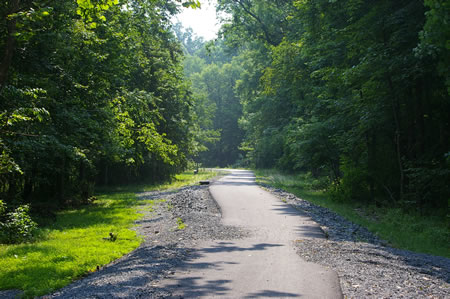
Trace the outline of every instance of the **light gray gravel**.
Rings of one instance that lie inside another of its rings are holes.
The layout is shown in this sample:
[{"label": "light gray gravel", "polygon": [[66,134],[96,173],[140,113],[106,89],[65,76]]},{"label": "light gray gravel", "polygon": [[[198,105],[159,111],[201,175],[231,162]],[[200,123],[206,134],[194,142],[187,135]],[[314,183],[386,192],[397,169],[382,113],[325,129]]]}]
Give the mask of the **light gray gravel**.
[{"label": "light gray gravel", "polygon": [[[179,190],[160,192],[150,192],[139,194],[140,199],[166,199],[152,211],[148,211],[137,227],[138,232],[145,237],[145,242],[136,250],[90,275],[44,298],[164,298],[171,297],[171,293],[158,286],[159,281],[173,275],[179,265],[196,257],[196,243],[202,240],[230,240],[247,236],[249,232],[243,231],[239,228],[221,225],[220,210],[210,195],[207,186],[190,186]],[[450,259],[391,248],[367,230],[352,223],[326,209],[312,204],[284,191],[263,186],[277,196],[297,208],[301,213],[305,213],[318,223],[329,239],[305,239],[296,241],[298,254],[306,260],[326,266],[336,271],[340,277],[341,287],[345,297],[350,298],[450,298]],[[0,298],[13,298],[19,294],[15,291],[0,292]],[[182,231],[177,229],[178,217],[187,225]]]},{"label": "light gray gravel", "polygon": [[309,216],[319,224],[329,239],[311,239],[297,240],[296,244],[298,253],[305,260],[320,264],[335,270],[339,276],[343,293],[346,298],[450,298],[450,259],[424,254],[420,254],[409,251],[396,249],[386,246],[386,242],[382,241],[366,229],[349,221],[327,209],[310,203],[282,190],[264,186],[268,190],[281,199]]},{"label": "light gray gravel", "polygon": [[[239,228],[221,225],[221,216],[219,208],[209,193],[208,186],[189,186],[176,191],[162,192],[150,192],[138,194],[139,199],[165,199],[151,211],[146,212],[144,218],[138,222],[137,231],[145,237],[145,242],[136,250],[83,279],[76,282],[45,298],[165,298],[170,297],[171,293],[158,287],[158,282],[163,279],[175,274],[176,267],[187,261],[197,258],[196,245],[199,240],[229,240],[244,237],[248,233]],[[180,230],[177,223],[178,218],[182,220],[186,227]]]}]

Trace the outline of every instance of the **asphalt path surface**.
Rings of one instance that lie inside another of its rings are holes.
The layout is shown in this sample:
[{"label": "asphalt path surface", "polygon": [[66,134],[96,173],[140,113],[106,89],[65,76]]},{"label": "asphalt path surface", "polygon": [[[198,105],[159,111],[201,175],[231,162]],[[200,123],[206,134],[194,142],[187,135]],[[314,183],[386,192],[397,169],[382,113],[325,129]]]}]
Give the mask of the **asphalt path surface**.
[{"label": "asphalt path surface", "polygon": [[342,298],[338,276],[330,269],[302,260],[295,250],[294,243],[310,238],[324,238],[323,234],[318,225],[309,218],[256,185],[252,171],[235,170],[210,186],[210,192],[221,208],[224,225],[240,226],[251,231],[250,237],[236,240],[204,242],[197,249],[198,258],[185,263],[172,277],[161,283],[177,298],[215,298],[268,298]]}]

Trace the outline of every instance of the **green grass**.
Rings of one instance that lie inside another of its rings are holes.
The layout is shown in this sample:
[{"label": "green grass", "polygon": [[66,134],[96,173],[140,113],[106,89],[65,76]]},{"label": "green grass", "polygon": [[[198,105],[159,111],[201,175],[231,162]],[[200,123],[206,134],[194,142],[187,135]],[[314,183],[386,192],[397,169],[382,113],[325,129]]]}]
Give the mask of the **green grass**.
[{"label": "green grass", "polygon": [[[58,213],[56,222],[40,230],[41,239],[33,243],[16,245],[0,245],[0,290],[13,289],[23,290],[26,297],[44,295],[62,287],[96,269],[128,253],[138,247],[142,240],[132,228],[135,221],[141,217],[144,210],[152,210],[152,205],[158,201],[136,201],[135,193],[141,191],[171,189],[195,183],[200,180],[208,179],[218,174],[214,172],[203,172],[195,175],[190,171],[177,176],[173,182],[154,186],[138,186],[114,188],[104,190],[97,195],[98,200],[93,204],[80,209],[63,211]],[[110,232],[117,236],[116,241],[111,241]]]},{"label": "green grass", "polygon": [[197,183],[202,180],[208,180],[222,173],[212,170],[203,170],[196,174],[192,171],[186,171],[180,174],[175,175],[175,177],[172,181],[159,184],[152,184],[154,185],[145,184],[127,185],[102,188],[97,189],[101,192],[120,192],[129,191],[133,192],[137,190],[140,191],[158,191],[170,189],[177,189],[185,186],[198,184]]},{"label": "green grass", "polygon": [[178,230],[182,230],[186,228],[186,224],[183,222],[182,218],[178,217],[177,220],[177,228]]},{"label": "green grass", "polygon": [[447,257],[450,257],[449,239],[450,235],[448,220],[436,217],[428,217],[416,214],[406,213],[398,208],[376,208],[376,206],[352,202],[338,202],[331,200],[323,190],[313,190],[319,186],[324,186],[320,181],[315,180],[306,174],[290,175],[282,174],[274,170],[256,170],[255,172],[258,182],[270,185],[274,187],[282,189],[294,194],[298,197],[329,209],[343,216],[353,222],[364,226],[394,247],[418,252]]}]

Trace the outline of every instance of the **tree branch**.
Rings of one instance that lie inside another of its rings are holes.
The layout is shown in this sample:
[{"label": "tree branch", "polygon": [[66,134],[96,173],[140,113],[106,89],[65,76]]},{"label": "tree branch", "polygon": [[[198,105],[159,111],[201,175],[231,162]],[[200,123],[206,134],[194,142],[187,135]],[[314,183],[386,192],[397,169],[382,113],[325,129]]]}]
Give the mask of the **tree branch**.
[{"label": "tree branch", "polygon": [[24,136],[29,137],[40,137],[40,135],[31,134],[18,132],[9,131],[1,130],[0,133],[4,134],[8,134]]},{"label": "tree branch", "polygon": [[266,41],[270,44],[277,47],[278,43],[274,42],[270,36],[267,27],[257,15],[252,12],[251,11],[250,7],[246,7],[243,2],[243,0],[236,0],[237,2],[245,12],[256,20],[261,26],[261,28],[265,36]]}]

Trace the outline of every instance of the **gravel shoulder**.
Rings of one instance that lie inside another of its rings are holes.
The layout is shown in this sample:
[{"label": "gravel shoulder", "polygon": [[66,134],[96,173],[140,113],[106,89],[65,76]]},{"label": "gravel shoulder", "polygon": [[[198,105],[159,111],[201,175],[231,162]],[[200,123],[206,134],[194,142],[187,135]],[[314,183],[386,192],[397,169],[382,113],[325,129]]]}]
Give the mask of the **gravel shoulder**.
[{"label": "gravel shoulder", "polygon": [[[191,186],[176,190],[161,192],[149,192],[137,194],[140,199],[164,199],[151,210],[147,210],[136,228],[145,240],[138,249],[91,274],[54,293],[42,298],[167,298],[173,296],[170,291],[160,287],[159,282],[174,275],[177,268],[184,263],[197,258],[197,244],[209,240],[231,240],[247,237],[251,232],[236,227],[223,225],[219,208],[209,193],[208,186]],[[307,261],[319,264],[334,270],[338,273],[344,298],[450,298],[450,259],[391,248],[367,230],[346,220],[333,212],[300,199],[290,193],[264,186],[270,192],[317,222],[328,237],[327,239],[306,239],[296,240],[297,253]],[[15,291],[0,292],[2,299],[19,295]],[[178,218],[187,226],[183,229],[178,229]]]},{"label": "gravel shoulder", "polygon": [[328,237],[327,239],[305,239],[296,241],[297,253],[304,259],[331,268],[339,274],[342,292],[346,298],[450,298],[450,259],[388,247],[385,242],[364,228],[349,221],[325,208],[310,203],[282,190],[264,186],[264,188],[301,212],[306,214],[319,224]]},{"label": "gravel shoulder", "polygon": [[[191,186],[176,190],[161,192],[147,192],[138,194],[138,198],[142,200],[151,199],[162,199],[153,209],[146,211],[144,217],[136,223],[138,233],[143,236],[145,241],[136,250],[78,281],[44,298],[164,298],[172,296],[170,292],[158,287],[158,282],[175,274],[175,269],[183,263],[196,258],[196,245],[203,240],[228,240],[245,237],[247,233],[240,228],[221,225],[221,216],[219,208],[209,193],[208,186]],[[186,226],[183,230],[178,228],[179,220]]]}]

